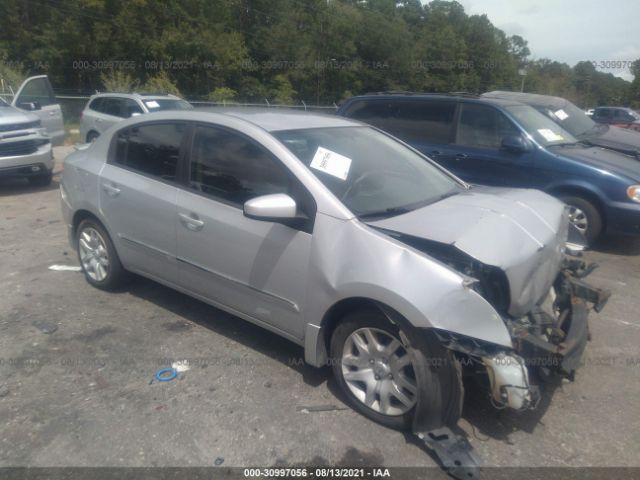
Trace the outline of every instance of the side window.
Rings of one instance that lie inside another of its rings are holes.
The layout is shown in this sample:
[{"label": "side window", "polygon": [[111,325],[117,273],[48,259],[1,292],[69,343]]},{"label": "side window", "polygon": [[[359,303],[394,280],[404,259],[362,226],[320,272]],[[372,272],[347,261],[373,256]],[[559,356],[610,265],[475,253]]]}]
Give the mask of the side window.
[{"label": "side window", "polygon": [[347,116],[368,123],[388,132],[408,142],[429,142],[446,144],[450,142],[454,120],[456,106],[454,102],[438,101],[409,101],[402,100],[394,102],[382,101],[359,102],[347,112]]},{"label": "side window", "polygon": [[238,134],[225,129],[209,127],[197,127],[191,151],[190,182],[191,188],[239,206],[249,199],[263,195],[277,193],[290,193],[292,184],[291,176],[282,164],[261,146]]},{"label": "side window", "polygon": [[18,106],[22,103],[38,102],[42,106],[54,105],[56,101],[47,78],[36,78],[38,79],[28,80],[25,84],[17,101]]},{"label": "side window", "polygon": [[122,104],[123,110],[121,114],[124,118],[129,118],[135,114],[142,114],[143,110],[135,100],[129,99],[122,99]]},{"label": "side window", "polygon": [[120,117],[121,116],[120,99],[113,97],[104,97],[101,107],[102,108],[101,112],[108,115]]},{"label": "side window", "polygon": [[609,109],[601,109],[597,110],[597,116],[600,118],[608,119],[611,118],[611,110]]},{"label": "side window", "polygon": [[456,138],[456,144],[480,148],[499,149],[501,146],[503,138],[510,135],[519,135],[520,133],[513,123],[497,109],[484,105],[468,103],[463,103]]},{"label": "side window", "polygon": [[100,98],[95,98],[89,105],[89,109],[90,109],[97,112],[102,112],[103,97],[98,97]]},{"label": "side window", "polygon": [[176,181],[176,176],[181,144],[187,128],[187,123],[169,123],[145,124],[129,128],[118,133],[115,142],[115,163],[127,167],[140,173],[170,181]]},{"label": "side window", "polygon": [[394,127],[397,131],[398,136],[409,141],[423,141],[444,144],[450,143],[455,113],[456,104],[454,102],[442,101],[411,101],[399,103],[398,119]]}]

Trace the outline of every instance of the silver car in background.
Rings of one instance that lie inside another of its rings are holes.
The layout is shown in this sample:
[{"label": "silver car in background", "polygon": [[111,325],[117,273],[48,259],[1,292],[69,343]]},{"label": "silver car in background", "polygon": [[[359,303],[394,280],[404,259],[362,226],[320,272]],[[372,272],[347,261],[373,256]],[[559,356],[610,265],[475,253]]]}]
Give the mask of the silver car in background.
[{"label": "silver car in background", "polygon": [[330,364],[345,398],[357,411],[389,427],[426,430],[457,423],[462,407],[462,372],[484,378],[496,408],[529,409],[538,405],[535,379],[557,375],[572,378],[588,339],[588,305],[600,312],[609,295],[586,284],[582,278],[591,271],[578,256],[579,246],[567,242],[570,228],[567,211],[561,202],[539,191],[468,186],[404,143],[372,127],[348,119],[303,113],[242,110],[204,111],[162,112],[127,120],[66,160],[61,188],[62,206],[72,246],[77,249],[87,282],[101,289],[117,288],[129,272],[140,274],[264,327],[304,347],[306,362],[318,367]]},{"label": "silver car in background", "polygon": [[91,143],[105,131],[113,125],[127,118],[152,112],[167,110],[186,110],[193,109],[192,105],[179,97],[169,94],[125,93],[102,93],[91,96],[81,114],[80,133],[81,142]]}]

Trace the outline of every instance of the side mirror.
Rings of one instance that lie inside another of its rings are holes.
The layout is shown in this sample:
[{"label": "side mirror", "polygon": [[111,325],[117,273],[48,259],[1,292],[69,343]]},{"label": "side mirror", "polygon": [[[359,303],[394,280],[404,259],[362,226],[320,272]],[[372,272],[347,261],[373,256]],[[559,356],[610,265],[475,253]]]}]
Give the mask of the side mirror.
[{"label": "side mirror", "polygon": [[531,149],[531,145],[529,141],[520,135],[514,135],[510,136],[507,136],[502,139],[501,146],[504,149],[516,153],[523,153],[528,151]]},{"label": "side mirror", "polygon": [[298,218],[297,211],[297,206],[295,200],[288,195],[284,194],[271,194],[254,198],[249,200],[244,203],[244,215],[249,218],[266,221],[278,221],[289,220]]},{"label": "side mirror", "polygon": [[41,110],[41,106],[39,102],[35,101],[31,102],[22,102],[17,104],[18,108],[28,111],[34,111]]}]

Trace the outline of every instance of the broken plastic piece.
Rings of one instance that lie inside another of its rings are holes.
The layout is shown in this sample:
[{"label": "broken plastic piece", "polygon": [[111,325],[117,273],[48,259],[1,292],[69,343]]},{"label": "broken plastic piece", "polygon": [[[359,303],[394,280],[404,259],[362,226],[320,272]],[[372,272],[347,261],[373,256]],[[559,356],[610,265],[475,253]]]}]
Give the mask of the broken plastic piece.
[{"label": "broken plastic piece", "polygon": [[448,427],[441,427],[436,429],[423,432],[415,432],[418,437],[437,455],[448,474],[455,478],[468,480],[476,478],[480,478],[480,459],[467,439],[461,435],[457,434]]}]

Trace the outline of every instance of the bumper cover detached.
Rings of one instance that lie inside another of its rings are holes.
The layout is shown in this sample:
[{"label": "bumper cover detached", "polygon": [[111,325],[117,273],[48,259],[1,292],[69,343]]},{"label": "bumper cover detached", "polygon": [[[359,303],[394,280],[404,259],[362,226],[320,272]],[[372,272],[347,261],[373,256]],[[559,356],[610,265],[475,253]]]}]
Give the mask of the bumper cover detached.
[{"label": "bumper cover detached", "polygon": [[587,265],[575,258],[565,261],[565,267],[557,278],[554,287],[557,295],[551,310],[542,306],[535,309],[530,313],[527,328],[514,328],[512,333],[515,350],[524,358],[528,366],[540,369],[545,372],[555,372],[572,379],[579,365],[587,343],[590,339],[588,316],[590,308],[597,312],[602,311],[611,296],[610,291],[596,288],[582,280],[598,266]]}]

